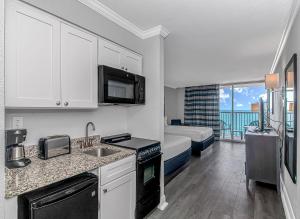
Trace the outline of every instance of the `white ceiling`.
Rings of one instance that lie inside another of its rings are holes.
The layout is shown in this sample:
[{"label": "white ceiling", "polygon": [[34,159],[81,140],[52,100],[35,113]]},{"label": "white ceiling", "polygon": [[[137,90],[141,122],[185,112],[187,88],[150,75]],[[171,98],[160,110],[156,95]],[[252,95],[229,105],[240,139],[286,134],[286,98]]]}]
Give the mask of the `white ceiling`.
[{"label": "white ceiling", "polygon": [[165,77],[165,84],[174,87],[180,87],[196,85],[256,80],[261,80],[270,69],[285,26],[292,2],[291,0],[180,0],[99,0],[104,4],[120,15],[144,30],[151,28],[158,25],[163,25],[171,32],[165,41],[165,64],[166,68]]}]

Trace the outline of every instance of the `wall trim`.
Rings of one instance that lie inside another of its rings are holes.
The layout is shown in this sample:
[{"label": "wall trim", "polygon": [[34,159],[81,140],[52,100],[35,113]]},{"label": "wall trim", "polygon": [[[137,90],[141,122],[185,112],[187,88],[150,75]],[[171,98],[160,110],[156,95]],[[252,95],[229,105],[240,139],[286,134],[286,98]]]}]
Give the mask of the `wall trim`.
[{"label": "wall trim", "polygon": [[165,83],[164,86],[165,87],[176,89],[177,89],[177,87],[167,83]]},{"label": "wall trim", "polygon": [[170,32],[164,27],[165,26],[159,25],[157,26],[156,26],[147,30],[143,31],[143,37],[141,38],[146,39],[157,35],[161,35],[164,39],[165,38],[169,35]]},{"label": "wall trim", "polygon": [[5,90],[4,86],[5,86],[4,82],[5,62],[5,52],[4,48],[5,42],[5,9],[5,2],[4,0],[0,0],[0,218],[5,218],[5,203],[4,199],[5,193],[5,165],[4,160],[5,162],[4,141],[5,113],[5,109],[4,96]]},{"label": "wall trim", "polygon": [[195,83],[185,83],[185,84],[181,86],[177,86],[167,83],[164,84],[164,86],[171,88],[177,89],[178,88],[182,88],[196,86],[203,86],[215,84],[219,84],[221,86],[237,85],[246,84],[263,83],[265,82],[264,79],[259,79],[261,80],[242,81],[235,81],[223,83],[207,83],[203,84]]},{"label": "wall trim", "polygon": [[163,211],[167,208],[168,204],[168,202],[166,202],[166,198],[164,194],[162,197],[161,195],[160,203],[157,208],[162,211]]},{"label": "wall trim", "polygon": [[143,30],[136,25],[120,15],[99,1],[97,0],[77,0],[81,3],[87,6],[100,14],[118,25],[132,33],[142,39],[146,39],[157,35],[160,35],[165,38],[169,35],[170,32],[164,27],[161,25],[156,26],[152,28],[145,30]]},{"label": "wall trim", "polygon": [[288,19],[282,35],[276,52],[275,57],[272,64],[270,71],[270,73],[274,73],[277,66],[280,58],[285,47],[287,40],[289,36],[295,19],[299,10],[300,2],[299,0],[293,0],[293,3],[290,10]]},{"label": "wall trim", "polygon": [[281,175],[280,174],[281,194],[281,198],[285,214],[286,218],[287,219],[296,219],[289,197],[284,183]]}]

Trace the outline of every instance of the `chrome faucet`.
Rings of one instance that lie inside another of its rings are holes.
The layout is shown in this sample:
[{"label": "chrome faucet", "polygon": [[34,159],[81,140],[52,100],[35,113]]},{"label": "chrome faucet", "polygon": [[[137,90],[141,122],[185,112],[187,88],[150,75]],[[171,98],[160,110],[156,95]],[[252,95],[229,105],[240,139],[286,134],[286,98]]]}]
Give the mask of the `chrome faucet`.
[{"label": "chrome faucet", "polygon": [[88,122],[86,125],[86,133],[85,140],[83,145],[85,145],[82,147],[88,147],[92,146],[92,139],[89,139],[89,132],[88,134],[89,126],[91,125],[94,132],[95,130],[95,126],[93,122]]}]

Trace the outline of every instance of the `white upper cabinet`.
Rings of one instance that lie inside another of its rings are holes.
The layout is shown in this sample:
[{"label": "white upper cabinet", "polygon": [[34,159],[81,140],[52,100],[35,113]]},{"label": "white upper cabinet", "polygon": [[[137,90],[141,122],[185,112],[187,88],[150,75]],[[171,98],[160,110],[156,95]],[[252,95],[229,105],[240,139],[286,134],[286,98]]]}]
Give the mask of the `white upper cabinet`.
[{"label": "white upper cabinet", "polygon": [[19,1],[9,0],[6,6],[6,51],[5,60],[6,66],[5,71],[6,103],[6,107],[11,108],[97,108],[97,37],[89,33],[65,24],[57,18],[40,10]]},{"label": "white upper cabinet", "polygon": [[121,64],[122,48],[119,46],[106,40],[100,38],[98,42],[98,64],[100,65],[104,65],[109,66],[115,68],[121,69]]},{"label": "white upper cabinet", "polygon": [[62,98],[62,103],[64,107],[83,108],[90,108],[97,107],[97,43],[97,37],[81,30],[62,23],[61,26],[61,76]]},{"label": "white upper cabinet", "polygon": [[6,1],[5,22],[5,106],[8,108],[96,108],[98,105],[98,84],[97,80],[98,70],[98,65],[105,65],[120,69],[137,74],[142,74],[142,57],[136,53],[109,41],[102,39],[89,32],[76,27],[50,14],[17,0]]},{"label": "white upper cabinet", "polygon": [[6,106],[9,107],[52,107],[60,103],[60,22],[55,19],[46,13],[17,1],[6,1],[6,28],[5,32],[6,36],[5,53],[6,51],[5,60]]},{"label": "white upper cabinet", "polygon": [[129,50],[114,43],[101,38],[99,39],[98,48],[98,64],[100,65],[104,65],[116,68],[136,74],[142,75],[142,56]]},{"label": "white upper cabinet", "polygon": [[125,69],[124,70],[132,73],[141,75],[142,73],[142,57],[139,55],[128,50],[124,49],[123,52],[121,62],[121,66],[124,66]]}]

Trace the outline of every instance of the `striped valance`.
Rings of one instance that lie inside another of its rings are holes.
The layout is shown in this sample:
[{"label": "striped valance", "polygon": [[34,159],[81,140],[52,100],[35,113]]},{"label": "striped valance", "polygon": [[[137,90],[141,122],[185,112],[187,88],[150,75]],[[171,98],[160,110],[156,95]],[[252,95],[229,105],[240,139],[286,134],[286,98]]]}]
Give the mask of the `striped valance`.
[{"label": "striped valance", "polygon": [[219,85],[208,85],[206,86],[199,86],[189,87],[185,88],[185,96],[184,119],[184,123],[189,125],[196,126],[200,126],[211,127],[214,131],[215,137],[218,141],[220,134],[220,129],[219,106]]}]

